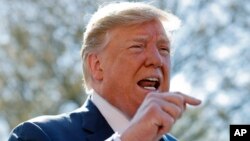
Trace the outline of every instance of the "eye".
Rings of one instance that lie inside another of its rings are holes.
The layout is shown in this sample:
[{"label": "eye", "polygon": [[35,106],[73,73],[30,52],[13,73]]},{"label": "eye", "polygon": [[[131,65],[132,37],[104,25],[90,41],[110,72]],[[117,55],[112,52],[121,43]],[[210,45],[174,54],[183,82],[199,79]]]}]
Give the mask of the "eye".
[{"label": "eye", "polygon": [[144,47],[144,45],[140,44],[135,44],[137,45],[132,45],[129,49],[135,52],[138,52],[143,51]]},{"label": "eye", "polygon": [[143,48],[143,45],[139,44],[141,45],[132,45],[131,48]]},{"label": "eye", "polygon": [[170,53],[170,49],[167,47],[161,47],[159,50],[162,55],[169,55]]}]

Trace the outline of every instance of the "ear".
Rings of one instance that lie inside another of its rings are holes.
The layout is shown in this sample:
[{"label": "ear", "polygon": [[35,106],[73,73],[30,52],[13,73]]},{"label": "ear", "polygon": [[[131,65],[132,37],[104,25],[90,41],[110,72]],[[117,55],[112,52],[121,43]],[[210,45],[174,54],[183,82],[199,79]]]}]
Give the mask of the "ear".
[{"label": "ear", "polygon": [[92,76],[92,77],[94,80],[98,80],[98,81],[103,79],[103,71],[100,64],[100,61],[97,54],[93,53],[91,53],[88,57],[88,62],[89,70]]}]

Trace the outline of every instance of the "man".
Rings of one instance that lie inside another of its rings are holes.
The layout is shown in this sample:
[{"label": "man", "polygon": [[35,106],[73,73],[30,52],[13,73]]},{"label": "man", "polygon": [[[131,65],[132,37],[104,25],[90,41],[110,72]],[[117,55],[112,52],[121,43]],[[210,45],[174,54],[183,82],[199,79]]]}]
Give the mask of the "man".
[{"label": "man", "polygon": [[43,116],[25,122],[21,124],[13,130],[8,141],[53,141],[101,141],[105,140],[138,141],[155,141],[159,140],[172,141],[176,140],[169,132],[177,119],[180,118],[185,109],[187,104],[194,105],[199,105],[201,101],[178,92],[169,92],[170,70],[170,52],[171,54],[170,39],[171,33],[179,24],[178,18],[170,14],[149,5],[141,3],[133,3],[124,2],[118,3],[110,4],[100,9],[94,14],[89,23],[84,34],[83,44],[81,53],[83,61],[84,84],[89,96],[84,105],[80,108],[70,113],[54,116]]}]

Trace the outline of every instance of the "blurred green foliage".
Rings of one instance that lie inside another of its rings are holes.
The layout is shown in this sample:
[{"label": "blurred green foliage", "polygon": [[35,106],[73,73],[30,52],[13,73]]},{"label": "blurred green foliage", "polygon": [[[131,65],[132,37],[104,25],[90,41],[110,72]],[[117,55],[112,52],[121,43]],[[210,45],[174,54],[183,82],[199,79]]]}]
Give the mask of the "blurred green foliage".
[{"label": "blurred green foliage", "polygon": [[[85,0],[45,0],[41,1],[35,0],[0,0],[0,80],[0,127],[4,127],[0,130],[0,140],[6,138],[6,133],[19,123],[30,118],[45,114],[56,114],[69,111],[82,105],[86,96],[82,86],[82,80],[80,52],[82,40],[82,34],[91,15],[104,1],[100,0],[93,0],[89,1]],[[182,140],[193,141],[228,140],[229,124],[250,124],[250,116],[249,112],[250,102],[249,96],[250,88],[250,65],[248,65],[250,60],[249,38],[250,34],[250,1],[244,0],[230,0],[226,1],[220,0],[213,0],[209,1],[205,0],[198,1],[184,0],[177,1],[173,0],[160,0],[151,3],[160,8],[166,10],[171,11],[183,20],[183,25],[179,31],[175,34],[175,39],[173,45],[174,50],[172,70],[173,83],[170,85],[177,90],[188,90],[187,92],[196,97],[203,99],[203,105],[198,108],[188,107],[188,110],[172,130],[172,133]],[[182,82],[174,78],[181,78]]]}]

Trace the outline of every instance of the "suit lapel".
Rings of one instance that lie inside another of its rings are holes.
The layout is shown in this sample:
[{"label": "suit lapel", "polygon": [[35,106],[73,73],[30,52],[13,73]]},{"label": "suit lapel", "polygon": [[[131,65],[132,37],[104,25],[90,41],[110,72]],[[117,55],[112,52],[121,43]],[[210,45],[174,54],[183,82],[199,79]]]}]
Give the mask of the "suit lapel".
[{"label": "suit lapel", "polygon": [[97,108],[93,103],[91,100],[87,99],[84,105],[86,109],[86,112],[83,113],[83,122],[82,127],[84,131],[85,133],[86,131],[87,136],[86,138],[90,141],[103,141],[111,136],[114,132],[105,119]]}]

